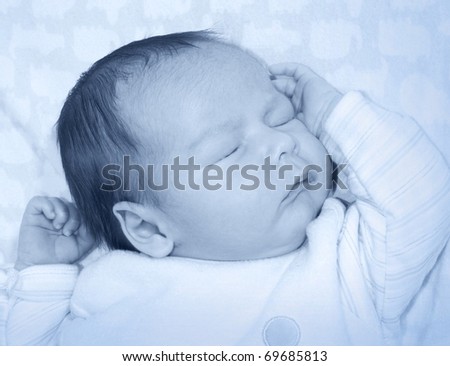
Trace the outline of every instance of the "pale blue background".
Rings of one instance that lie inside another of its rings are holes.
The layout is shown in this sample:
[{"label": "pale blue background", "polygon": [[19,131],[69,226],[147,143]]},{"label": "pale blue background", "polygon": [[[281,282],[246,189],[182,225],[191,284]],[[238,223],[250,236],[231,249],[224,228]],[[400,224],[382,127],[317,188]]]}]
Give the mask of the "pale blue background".
[{"label": "pale blue background", "polygon": [[0,266],[13,261],[21,216],[27,201],[35,194],[68,196],[56,148],[53,127],[65,97],[79,76],[90,64],[110,51],[133,40],[158,34],[214,27],[228,38],[250,48],[268,62],[296,61],[308,64],[342,90],[359,89],[366,91],[374,100],[391,109],[406,113],[416,118],[450,161],[450,122],[450,2],[443,0],[393,0],[389,1],[349,0],[332,1],[308,0],[245,0],[235,1],[207,0],[192,1],[172,0],[134,1],[128,0],[40,1],[0,0]]}]

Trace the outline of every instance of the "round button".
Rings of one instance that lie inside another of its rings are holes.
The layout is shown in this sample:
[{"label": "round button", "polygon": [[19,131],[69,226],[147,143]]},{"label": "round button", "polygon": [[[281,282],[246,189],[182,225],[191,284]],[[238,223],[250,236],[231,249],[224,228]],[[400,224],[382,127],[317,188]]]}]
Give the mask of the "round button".
[{"label": "round button", "polygon": [[278,316],[271,319],[267,322],[264,328],[263,333],[264,343],[269,346],[293,346],[298,345],[301,335],[300,329],[297,323],[291,318],[282,316]]}]

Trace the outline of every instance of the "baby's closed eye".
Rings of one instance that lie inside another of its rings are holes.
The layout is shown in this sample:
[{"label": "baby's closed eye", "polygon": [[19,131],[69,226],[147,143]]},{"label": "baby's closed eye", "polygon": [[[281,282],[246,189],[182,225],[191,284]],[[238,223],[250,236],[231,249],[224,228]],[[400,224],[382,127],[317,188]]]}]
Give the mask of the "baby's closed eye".
[{"label": "baby's closed eye", "polygon": [[225,154],[225,155],[221,160],[228,158],[230,156],[236,152],[239,148],[239,146],[236,146],[236,147],[232,149],[229,153]]}]

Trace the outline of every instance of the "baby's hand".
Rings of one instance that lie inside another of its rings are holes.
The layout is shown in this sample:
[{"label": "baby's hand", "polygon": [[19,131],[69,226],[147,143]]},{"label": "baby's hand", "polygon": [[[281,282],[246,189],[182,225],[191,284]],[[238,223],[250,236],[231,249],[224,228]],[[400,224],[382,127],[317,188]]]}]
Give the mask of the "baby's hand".
[{"label": "baby's hand", "polygon": [[318,130],[323,122],[327,119],[336,105],[343,95],[327,82],[307,67],[301,64],[293,63],[283,63],[269,66],[269,70],[276,78],[273,82],[275,87],[282,93],[291,99],[299,119],[304,122],[311,131],[317,134]]},{"label": "baby's hand", "polygon": [[59,198],[51,197],[40,197],[39,196],[31,199],[26,208],[22,221],[19,236],[18,255],[15,268],[21,270],[31,265],[46,264],[55,264],[60,263],[65,264],[75,262],[88,252],[94,246],[94,241],[88,232],[85,225],[82,221],[79,213],[76,207],[71,203]]}]

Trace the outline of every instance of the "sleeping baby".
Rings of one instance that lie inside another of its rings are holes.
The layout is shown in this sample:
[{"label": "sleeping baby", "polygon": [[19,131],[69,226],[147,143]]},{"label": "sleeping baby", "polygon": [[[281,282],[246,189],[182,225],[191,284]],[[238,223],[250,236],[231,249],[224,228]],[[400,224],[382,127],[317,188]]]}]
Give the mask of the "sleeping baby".
[{"label": "sleeping baby", "polygon": [[[2,295],[10,297],[4,311],[6,344],[92,345],[316,345],[450,344],[450,291],[443,284],[450,280],[449,265],[450,174],[448,163],[413,120],[382,109],[356,91],[343,95],[304,65],[279,63],[268,68],[253,55],[206,32],[188,32],[149,38],[126,45],[96,62],[78,81],[65,102],[56,126],[64,171],[74,203],[55,197],[35,197],[29,202],[22,221],[16,266],[6,273]],[[85,256],[104,242],[110,252],[87,262]]]}]

